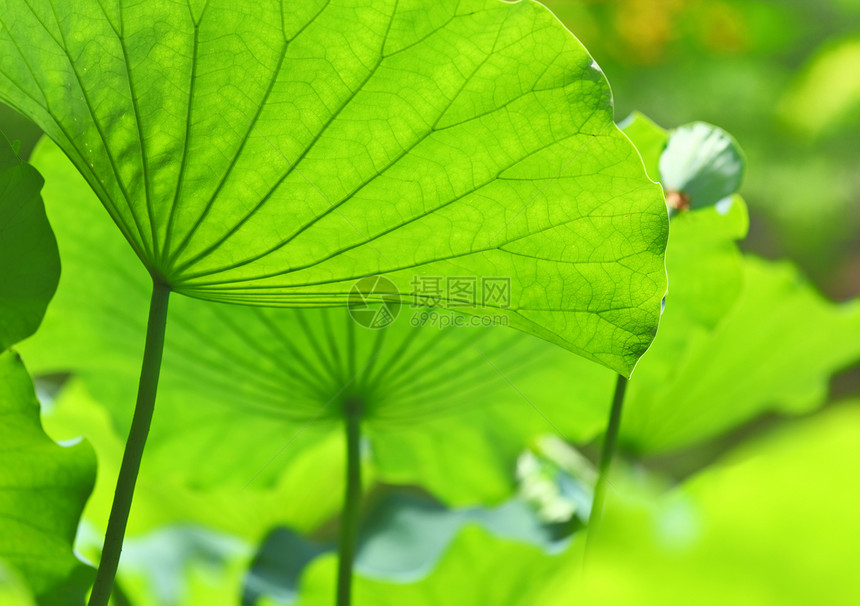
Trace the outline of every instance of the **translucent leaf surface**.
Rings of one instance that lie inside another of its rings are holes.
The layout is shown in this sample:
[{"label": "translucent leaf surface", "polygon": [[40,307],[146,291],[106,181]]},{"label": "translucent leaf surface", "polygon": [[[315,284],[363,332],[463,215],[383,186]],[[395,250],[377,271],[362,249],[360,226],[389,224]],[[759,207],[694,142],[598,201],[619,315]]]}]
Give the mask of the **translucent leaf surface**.
[{"label": "translucent leaf surface", "polygon": [[680,319],[670,321],[668,308],[659,338],[644,359],[628,392],[621,440],[635,451],[656,452],[676,449],[716,435],[767,411],[777,411],[793,414],[809,411],[824,402],[830,376],[860,359],[860,306],[857,301],[837,305],[825,300],[789,265],[748,258],[744,261],[744,288],[735,306],[714,329],[698,328]]},{"label": "translucent leaf surface", "polygon": [[[354,396],[364,400],[368,460],[379,479],[396,483],[421,483],[445,501],[460,504],[502,500],[513,491],[516,457],[535,434],[561,433],[572,441],[587,440],[602,428],[613,373],[540,339],[500,328],[412,326],[410,314],[427,313],[404,305],[402,316],[386,329],[372,332],[354,323],[344,309],[271,309],[208,303],[182,297],[172,302],[158,405],[166,414],[155,416],[142,473],[164,483],[170,479],[205,487],[269,486],[301,458],[299,453],[323,440],[340,439],[342,402]],[[34,156],[44,169],[52,166],[45,196],[66,266],[60,288],[41,331],[24,346],[36,373],[74,372],[83,378],[92,397],[107,406],[119,434],[124,436],[132,416],[127,404],[133,396],[147,302],[147,277],[75,171],[55,148],[41,148]],[[338,490],[341,450],[333,449],[330,477],[337,478],[319,511],[325,511]],[[290,503],[314,502],[312,494]]]},{"label": "translucent leaf surface", "polygon": [[17,157],[11,144],[0,133],[0,445],[0,570],[0,599],[10,603],[27,603],[31,594],[39,604],[61,605],[82,603],[92,571],[73,556],[72,547],[79,517],[94,482],[95,462],[91,448],[84,443],[65,449],[51,441],[42,430],[39,405],[30,376],[16,352],[7,348],[33,333],[39,325],[58,283],[60,267],[57,245],[46,216],[40,193],[43,181],[38,172]]},{"label": "translucent leaf surface", "polygon": [[647,172],[650,178],[658,182],[661,180],[659,166],[660,158],[665,148],[669,138],[669,133],[646,116],[639,112],[634,112],[618,125],[634,144],[642,157]]},{"label": "translucent leaf surface", "polygon": [[239,4],[230,0],[182,3],[161,0],[105,6],[97,0],[34,5],[7,0],[0,4],[0,98],[34,120],[61,146],[93,188],[145,266],[175,290],[198,298],[273,305],[343,304],[354,281],[369,274],[386,274],[404,294],[415,276],[500,276],[512,278],[510,304],[490,302],[487,307],[522,328],[627,375],[653,338],[665,289],[666,214],[657,187],[647,180],[636,152],[613,124],[610,89],[589,55],[549,12],[536,2],[465,1],[308,2],[288,10],[273,0]]}]

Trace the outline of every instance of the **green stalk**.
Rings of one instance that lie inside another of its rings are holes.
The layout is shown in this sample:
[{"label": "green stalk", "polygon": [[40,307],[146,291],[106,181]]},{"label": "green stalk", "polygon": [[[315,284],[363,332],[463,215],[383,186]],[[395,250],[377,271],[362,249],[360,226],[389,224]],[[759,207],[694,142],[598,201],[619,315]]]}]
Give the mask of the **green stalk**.
[{"label": "green stalk", "polygon": [[92,606],[107,606],[114,582],[136,481],[145,444],[152,418],[162,357],[170,287],[154,279],[136,406],[118,477],[101,558],[93,589],[88,604]]},{"label": "green stalk", "polygon": [[361,497],[361,472],[360,449],[361,430],[360,426],[361,414],[361,402],[349,399],[344,406],[347,455],[345,498],[341,516],[339,546],[339,557],[336,606],[349,606],[351,602],[352,569],[356,550],[359,521],[359,512]]},{"label": "green stalk", "polygon": [[603,443],[600,457],[598,478],[595,486],[591,512],[589,518],[587,535],[586,540],[595,533],[603,512],[609,476],[617,442],[621,421],[624,397],[628,381],[625,377],[618,375],[608,424]]}]

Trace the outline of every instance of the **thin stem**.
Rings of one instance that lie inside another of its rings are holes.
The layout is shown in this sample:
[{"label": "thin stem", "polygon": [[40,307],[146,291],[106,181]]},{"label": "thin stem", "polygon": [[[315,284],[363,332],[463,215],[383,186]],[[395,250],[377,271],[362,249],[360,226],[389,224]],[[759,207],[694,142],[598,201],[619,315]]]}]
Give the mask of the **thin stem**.
[{"label": "thin stem", "polygon": [[356,550],[359,521],[359,510],[362,490],[361,481],[360,448],[361,431],[360,427],[361,411],[361,403],[355,399],[345,402],[344,409],[347,461],[345,498],[341,517],[339,547],[339,558],[336,606],[350,606],[351,600],[352,569]]},{"label": "thin stem", "polygon": [[621,421],[624,397],[628,381],[625,377],[618,375],[608,424],[603,443],[599,465],[598,477],[595,487],[588,527],[587,537],[591,537],[595,532],[603,512],[612,460],[615,452]]},{"label": "thin stem", "polygon": [[114,498],[109,518],[102,556],[88,606],[104,606],[108,604],[122,548],[122,544],[141,460],[153,413],[161,364],[170,287],[154,279],[136,406],[117,481]]}]

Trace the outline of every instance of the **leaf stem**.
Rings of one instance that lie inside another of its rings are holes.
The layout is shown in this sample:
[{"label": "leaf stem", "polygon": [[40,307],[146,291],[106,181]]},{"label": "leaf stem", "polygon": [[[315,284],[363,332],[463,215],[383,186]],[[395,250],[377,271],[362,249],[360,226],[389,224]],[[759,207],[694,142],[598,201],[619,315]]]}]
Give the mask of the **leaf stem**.
[{"label": "leaf stem", "polygon": [[352,569],[356,550],[359,520],[359,510],[362,490],[361,481],[360,443],[361,435],[361,402],[357,400],[348,400],[344,405],[344,413],[346,436],[346,485],[344,503],[341,517],[339,547],[339,558],[336,606],[349,606],[351,602]]},{"label": "leaf stem", "polygon": [[162,357],[170,287],[154,278],[148,319],[147,330],[136,405],[128,438],[122,460],[110,514],[100,563],[88,606],[106,606],[109,601],[122,549],[122,544],[141,460],[153,413]]},{"label": "leaf stem", "polygon": [[623,375],[618,375],[607,428],[605,434],[600,457],[598,477],[595,486],[591,512],[589,518],[587,537],[591,537],[595,533],[603,512],[611,465],[615,452],[621,421],[624,397],[628,381]]}]

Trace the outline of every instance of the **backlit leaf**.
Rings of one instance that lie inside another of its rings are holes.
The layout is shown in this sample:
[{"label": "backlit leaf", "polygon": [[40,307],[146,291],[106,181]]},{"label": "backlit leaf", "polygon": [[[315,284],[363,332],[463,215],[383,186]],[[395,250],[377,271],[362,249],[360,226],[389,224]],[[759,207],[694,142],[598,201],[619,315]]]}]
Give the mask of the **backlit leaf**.
[{"label": "backlit leaf", "polygon": [[51,441],[43,432],[39,417],[39,406],[30,377],[16,353],[8,351],[0,355],[0,443],[4,444],[0,457],[0,561],[11,566],[19,573],[40,604],[59,605],[83,604],[83,595],[92,579],[92,570],[73,556],[72,546],[83,506],[92,489],[95,473],[95,459],[88,443],[64,448]]},{"label": "backlit leaf", "polygon": [[[387,328],[375,331],[356,325],[344,309],[274,309],[208,303],[179,297],[171,304],[158,406],[167,412],[154,418],[141,475],[161,484],[172,480],[210,489],[223,486],[262,488],[279,482],[285,468],[297,465],[303,451],[334,439],[339,445],[343,402],[357,396],[364,402],[368,462],[380,480],[395,483],[420,483],[446,502],[461,505],[504,500],[513,490],[516,459],[534,435],[559,432],[573,441],[589,440],[603,425],[613,373],[542,340],[503,328],[411,326],[429,311],[404,305],[400,316]],[[58,293],[40,332],[23,346],[35,373],[73,372],[83,379],[92,398],[106,406],[119,435],[126,434],[145,325],[147,277],[75,170],[53,145],[38,147],[33,160],[50,175],[45,192],[49,215],[55,224],[65,268]],[[322,496],[308,490],[291,499],[290,510],[307,508],[323,516],[337,500],[342,451],[329,448],[332,485]],[[315,509],[314,498],[324,499]]]},{"label": "backlit leaf", "polygon": [[587,51],[537,2],[395,0],[304,2],[288,9],[274,0],[240,3],[230,0],[182,3],[161,0],[105,6],[99,0],[35,4],[6,0],[0,3],[0,98],[34,120],[69,156],[97,194],[146,268],[180,293],[204,299],[290,306],[345,303],[352,283],[365,275],[385,274],[406,294],[414,276],[499,276],[512,278],[510,304],[489,300],[488,309],[509,319],[511,326],[531,332],[627,375],[653,339],[665,286],[663,263],[667,219],[658,188],[647,180],[635,150],[612,123],[611,91]]},{"label": "backlit leaf", "polygon": [[714,329],[697,327],[681,320],[669,322],[668,311],[660,335],[637,371],[636,381],[630,382],[620,440],[630,449],[640,452],[663,452],[683,447],[714,436],[768,411],[796,414],[806,412],[822,404],[826,397],[830,375],[860,360],[860,301],[837,304],[824,300],[791,265],[748,258],[744,261],[744,289],[733,308]]}]

